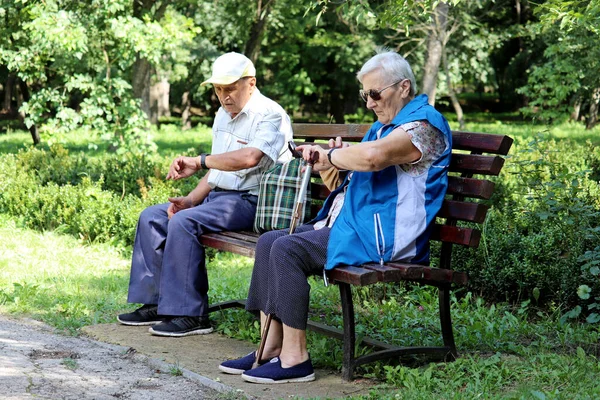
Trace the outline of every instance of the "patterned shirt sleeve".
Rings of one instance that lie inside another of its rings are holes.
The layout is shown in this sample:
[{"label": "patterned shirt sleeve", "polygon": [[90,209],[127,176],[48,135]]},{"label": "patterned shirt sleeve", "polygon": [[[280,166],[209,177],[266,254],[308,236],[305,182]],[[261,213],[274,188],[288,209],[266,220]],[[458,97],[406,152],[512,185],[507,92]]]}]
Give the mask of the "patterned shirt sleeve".
[{"label": "patterned shirt sleeve", "polygon": [[426,121],[416,121],[400,125],[406,131],[410,137],[413,144],[422,154],[421,158],[417,161],[413,163],[403,164],[399,166],[407,173],[413,176],[417,176],[425,172],[443,153],[448,146],[447,141],[442,132]]}]

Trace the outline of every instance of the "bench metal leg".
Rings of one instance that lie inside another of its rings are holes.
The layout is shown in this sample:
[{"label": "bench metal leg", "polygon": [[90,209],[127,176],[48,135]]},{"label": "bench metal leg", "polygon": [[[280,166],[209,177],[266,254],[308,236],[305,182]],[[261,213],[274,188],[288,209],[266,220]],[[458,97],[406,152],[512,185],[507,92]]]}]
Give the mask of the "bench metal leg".
[{"label": "bench metal leg", "polygon": [[353,379],[353,375],[355,364],[355,343],[356,339],[355,334],[355,322],[351,286],[346,283],[338,283],[340,293],[342,309],[344,334],[343,349],[342,379],[345,381],[350,381]]},{"label": "bench metal leg", "polygon": [[235,300],[231,300],[217,303],[210,304],[208,312],[209,314],[214,312],[232,308],[239,308],[244,309],[245,307],[246,299],[239,299]]},{"label": "bench metal leg", "polygon": [[453,332],[450,308],[450,286],[441,286],[439,289],[439,305],[440,319],[443,339],[445,347],[449,348],[449,352],[446,361],[452,361],[456,359],[458,355],[456,350]]}]

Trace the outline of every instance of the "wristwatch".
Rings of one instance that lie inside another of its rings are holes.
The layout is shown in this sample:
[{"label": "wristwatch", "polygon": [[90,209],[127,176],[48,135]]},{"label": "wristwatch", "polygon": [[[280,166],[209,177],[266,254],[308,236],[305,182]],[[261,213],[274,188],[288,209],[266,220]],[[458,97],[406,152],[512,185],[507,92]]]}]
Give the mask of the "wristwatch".
[{"label": "wristwatch", "polygon": [[206,164],[206,157],[211,154],[203,153],[200,156],[200,162],[202,169],[207,170],[209,169]]},{"label": "wristwatch", "polygon": [[331,159],[333,151],[339,149],[335,147],[333,148],[331,148],[327,154],[327,157],[330,164],[337,169],[341,169],[335,165],[332,161],[332,159]]}]

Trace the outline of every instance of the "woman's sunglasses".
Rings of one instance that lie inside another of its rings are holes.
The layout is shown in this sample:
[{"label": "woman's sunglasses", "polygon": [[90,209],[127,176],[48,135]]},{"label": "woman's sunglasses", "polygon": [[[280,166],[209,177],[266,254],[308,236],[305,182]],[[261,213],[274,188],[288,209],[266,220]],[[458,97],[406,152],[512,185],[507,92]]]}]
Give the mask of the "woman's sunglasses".
[{"label": "woman's sunglasses", "polygon": [[405,80],[406,79],[402,79],[387,86],[379,90],[377,90],[371,89],[367,91],[361,90],[359,92],[360,96],[364,102],[368,102],[368,97],[371,97],[372,100],[377,101],[381,99],[381,93],[385,90]]}]

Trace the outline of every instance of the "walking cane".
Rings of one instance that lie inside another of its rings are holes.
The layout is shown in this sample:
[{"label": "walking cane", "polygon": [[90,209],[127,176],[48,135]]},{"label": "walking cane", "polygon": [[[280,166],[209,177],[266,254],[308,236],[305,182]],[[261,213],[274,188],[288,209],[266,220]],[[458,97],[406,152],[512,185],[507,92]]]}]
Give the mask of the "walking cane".
[{"label": "walking cane", "polygon": [[[311,160],[307,164],[302,181],[300,190],[298,196],[298,200],[295,206],[290,227],[289,234],[293,234],[302,216],[302,207],[305,202],[306,193],[310,180],[313,165],[316,160]],[[261,335],[261,339],[252,368],[253,369],[259,366],[259,361],[262,357],[272,318],[272,314],[268,314],[266,318],[265,325]],[[302,155],[295,150],[295,145],[291,140],[288,145],[295,158]]]}]

